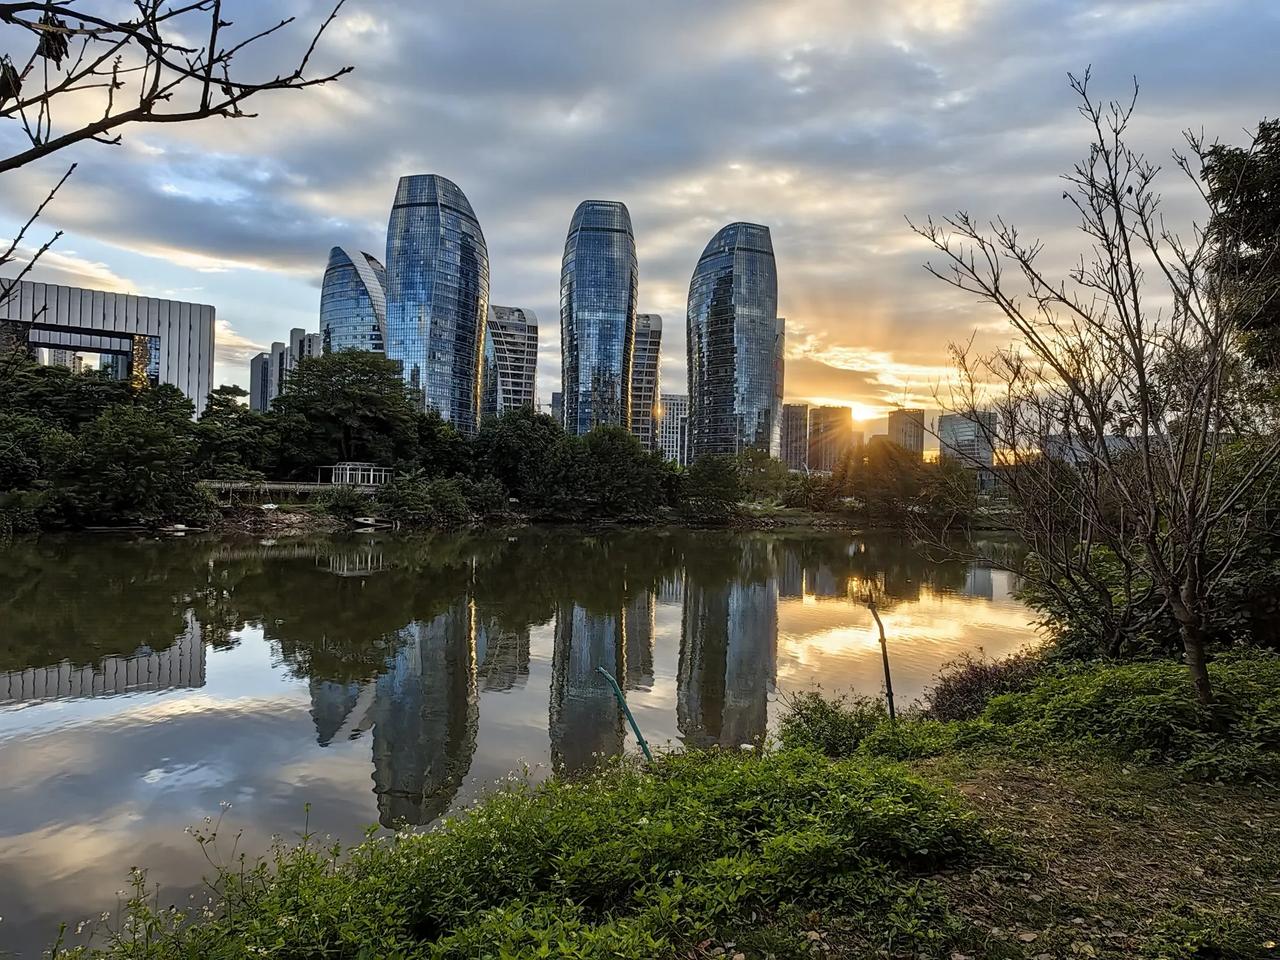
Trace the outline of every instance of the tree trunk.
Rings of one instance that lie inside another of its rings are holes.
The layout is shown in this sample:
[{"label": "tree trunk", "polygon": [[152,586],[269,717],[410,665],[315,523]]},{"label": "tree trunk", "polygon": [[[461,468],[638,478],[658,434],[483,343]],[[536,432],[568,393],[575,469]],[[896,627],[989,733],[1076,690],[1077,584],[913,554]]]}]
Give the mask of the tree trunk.
[{"label": "tree trunk", "polygon": [[1201,705],[1208,707],[1213,705],[1214,697],[1205,659],[1205,636],[1198,617],[1191,616],[1185,619],[1179,617],[1180,629],[1186,661],[1198,701]]}]

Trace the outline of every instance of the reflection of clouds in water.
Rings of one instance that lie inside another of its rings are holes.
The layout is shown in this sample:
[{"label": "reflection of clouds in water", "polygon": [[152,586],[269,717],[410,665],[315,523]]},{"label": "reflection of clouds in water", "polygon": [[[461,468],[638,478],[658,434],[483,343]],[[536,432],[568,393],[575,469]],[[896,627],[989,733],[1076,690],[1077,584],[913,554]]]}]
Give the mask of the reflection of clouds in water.
[{"label": "reflection of clouds in water", "polygon": [[[353,839],[372,821],[425,823],[488,790],[527,760],[539,779],[553,765],[576,771],[601,754],[636,749],[609,687],[593,670],[602,664],[619,678],[645,736],[654,746],[751,742],[779,718],[776,688],[879,693],[882,682],[879,648],[870,614],[850,598],[870,584],[881,590],[896,690],[904,703],[918,697],[942,663],[980,647],[994,657],[1034,640],[1025,609],[1011,599],[1011,575],[957,564],[930,564],[898,537],[618,531],[606,537],[531,530],[518,537],[440,537],[381,541],[374,566],[370,547],[358,544],[351,564],[336,549],[296,544],[247,551],[227,543],[165,543],[140,558],[114,546],[107,565],[122,578],[143,561],[164,569],[135,618],[181,631],[196,596],[219,598],[195,609],[209,644],[203,686],[0,709],[0,908],[7,929],[33,957],[58,919],[109,909],[129,863],[154,865],[165,887],[181,889],[205,870],[197,848],[181,829],[233,800],[227,831],[249,826],[242,848],[256,854],[272,832],[290,836],[303,828],[303,803],[312,803],[311,828]],[[65,596],[70,580],[49,582],[22,611],[26,642],[84,664],[95,662],[80,650],[133,651],[137,642],[57,647],[66,629],[45,624],[37,608]],[[101,590],[82,573],[80,592]]]},{"label": "reflection of clouds in water", "polygon": [[[980,649],[987,657],[1001,657],[1036,641],[1025,608],[1013,602],[991,602],[923,589],[916,601],[901,603],[881,611],[889,647],[895,691],[905,701],[921,696],[943,663]],[[878,633],[868,609],[854,602],[823,602],[810,599],[784,601],[779,608],[778,664],[779,685],[793,691],[819,685],[827,691],[852,691],[873,696],[882,688],[883,678]]]}]

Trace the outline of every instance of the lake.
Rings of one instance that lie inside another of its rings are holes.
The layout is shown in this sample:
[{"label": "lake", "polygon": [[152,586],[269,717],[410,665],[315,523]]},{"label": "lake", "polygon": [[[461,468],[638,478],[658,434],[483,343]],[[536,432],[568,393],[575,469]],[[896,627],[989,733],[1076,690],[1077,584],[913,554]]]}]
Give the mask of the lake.
[{"label": "lake", "polygon": [[1037,640],[1010,574],[981,565],[934,561],[903,537],[889,533],[525,530],[400,538],[381,535],[271,540],[244,538],[52,538],[0,548],[0,950],[36,958],[58,927],[113,910],[130,865],[147,866],[166,903],[187,903],[209,866],[186,828],[223,816],[222,837],[242,832],[239,849],[254,854],[305,829],[356,841],[368,826],[425,825],[490,790],[513,771],[573,773],[637,745],[599,666],[616,675],[646,739],[657,749],[758,743],[774,727],[787,693],[811,688],[879,696],[884,681],[874,621],[859,597],[874,589],[888,636],[896,697],[901,705],[921,697],[940,665],[966,652],[1000,656]]}]

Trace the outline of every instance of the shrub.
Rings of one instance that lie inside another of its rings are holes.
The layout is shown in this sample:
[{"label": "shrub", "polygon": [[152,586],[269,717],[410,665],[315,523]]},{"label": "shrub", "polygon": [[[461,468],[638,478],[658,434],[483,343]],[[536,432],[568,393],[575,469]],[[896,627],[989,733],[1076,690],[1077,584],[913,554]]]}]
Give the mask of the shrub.
[{"label": "shrub", "polygon": [[1193,698],[1186,668],[1171,661],[1064,668],[1043,677],[1026,691],[998,696],[985,709],[979,719],[1001,729],[1013,743],[1032,747],[1048,742],[1095,750],[1119,759],[1170,764],[1195,777],[1237,780],[1280,775],[1280,656],[1258,653],[1225,656],[1208,667],[1218,701],[1212,710],[1204,708]]},{"label": "shrub", "polygon": [[122,922],[127,926],[98,956],[138,957],[127,936],[147,928],[164,947],[146,956],[406,956],[422,957],[531,956],[638,958],[686,955],[700,940],[746,927],[761,914],[791,904],[856,910],[868,930],[892,927],[894,942],[936,947],[947,934],[942,909],[904,935],[901,918],[929,914],[931,885],[923,876],[985,850],[985,842],[956,798],[898,769],[851,761],[832,763],[807,750],[762,755],[719,752],[669,756],[645,772],[622,763],[579,782],[554,780],[537,787],[518,783],[449,820],[436,832],[371,839],[340,856],[309,842],[278,847],[267,862],[242,869],[238,862],[215,881],[224,904],[203,921],[156,913],[143,896],[135,899]]},{"label": "shrub", "polygon": [[1039,678],[1045,669],[1042,659],[1036,654],[1025,651],[1004,658],[993,660],[975,658],[968,654],[943,666],[934,684],[927,692],[928,712],[931,717],[941,720],[966,720],[978,716],[994,696],[1025,690]]},{"label": "shrub", "polygon": [[423,526],[441,528],[455,527],[468,523],[472,518],[462,478],[427,479],[419,472],[398,477],[380,489],[377,498],[378,511],[387,518],[411,526]]},{"label": "shrub", "polygon": [[785,747],[811,749],[833,758],[860,756],[904,760],[934,756],[953,748],[957,739],[957,731],[952,725],[911,713],[899,715],[896,721],[890,721],[885,703],[879,700],[841,697],[829,700],[814,691],[788,697],[785,713],[780,724],[780,737]]},{"label": "shrub", "polygon": [[784,746],[790,748],[809,748],[830,757],[847,757],[854,754],[864,739],[882,723],[887,723],[888,717],[884,703],[868,698],[851,698],[843,696],[828,700],[818,692],[808,691],[787,697],[784,702],[786,711],[780,723],[779,736]]},{"label": "shrub", "polygon": [[370,499],[353,486],[337,485],[326,491],[318,498],[318,504],[325,513],[345,520],[349,520],[367,513],[370,507]]},{"label": "shrub", "polygon": [[[1155,765],[1168,765],[1190,778],[1245,781],[1280,777],[1280,656],[1257,652],[1224,656],[1209,666],[1218,701],[1213,710],[1202,708],[1193,697],[1185,667],[1171,662],[1044,666],[1032,668],[1024,662],[991,680],[981,665],[960,667],[960,675],[967,678],[944,709],[959,716],[955,719],[909,713],[891,723],[882,702],[868,700],[826,699],[812,692],[792,697],[780,726],[781,741],[788,747],[806,747],[834,757],[922,758],[965,748],[1001,747],[1032,755],[1056,751]],[[1020,684],[1021,691],[996,695],[971,719],[974,706],[999,684]]]}]

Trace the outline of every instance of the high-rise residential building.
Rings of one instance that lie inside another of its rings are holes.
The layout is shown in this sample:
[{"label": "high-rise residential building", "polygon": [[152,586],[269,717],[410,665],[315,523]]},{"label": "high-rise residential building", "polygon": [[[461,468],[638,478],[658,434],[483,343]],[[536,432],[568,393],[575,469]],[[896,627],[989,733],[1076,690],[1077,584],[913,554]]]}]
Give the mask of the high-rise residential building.
[{"label": "high-rise residential building", "polygon": [[433,174],[401,177],[389,219],[386,262],[386,357],[398,363],[405,382],[420,392],[425,408],[434,409],[464,435],[474,433],[479,415],[482,355],[489,294],[489,261],[486,242],[472,207],[460,188],[446,178]]},{"label": "high-rise residential building", "polygon": [[574,212],[568,232],[562,264],[561,309],[562,384],[565,428],[569,434],[583,434],[600,425],[618,425],[629,429],[631,416],[631,376],[638,289],[638,265],[630,215],[624,203],[612,201],[583,201]]},{"label": "high-rise residential building", "polygon": [[320,334],[325,352],[352,350],[383,353],[386,323],[386,272],[382,264],[369,253],[334,246],[331,250],[323,279],[320,306]]},{"label": "high-rise residential building", "polygon": [[808,433],[808,466],[810,470],[821,472],[832,472],[844,457],[854,450],[854,434],[851,408],[846,406],[816,406],[809,409]]},{"label": "high-rise residential building", "polygon": [[781,423],[781,380],[784,321],[777,316],[777,276],[769,229],[758,224],[732,223],[719,230],[702,253],[691,280],[687,311],[691,457],[696,458],[705,454],[735,454],[750,446],[775,455],[779,455]]},{"label": "high-rise residential building", "polygon": [[163,383],[175,386],[194,403],[197,414],[202,410],[212,387],[216,313],[212,306],[20,280],[12,284],[11,293],[0,302],[0,325],[15,347],[31,350],[42,348],[120,358],[120,363],[111,365],[139,387]]},{"label": "high-rise residential building", "polygon": [[250,366],[249,406],[251,410],[266,412],[270,408],[273,397],[270,392],[271,384],[271,376],[270,367],[271,355],[266,352],[260,352],[251,359]]},{"label": "high-rise residential building", "polygon": [[681,466],[687,465],[689,400],[686,395],[661,394],[656,426],[657,446],[664,458]]},{"label": "high-rise residential building", "polygon": [[522,308],[491,305],[488,309],[488,320],[485,332],[481,379],[482,387],[481,416],[498,416],[521,407],[535,408],[536,369],[539,329],[536,313]]},{"label": "high-rise residential building", "polygon": [[940,444],[940,458],[959,462],[965,468],[974,471],[976,489],[980,494],[992,493],[996,485],[993,442],[997,426],[997,414],[993,411],[975,411],[971,414],[941,414],[938,419],[938,433]]},{"label": "high-rise residential building", "polygon": [[900,408],[890,412],[888,420],[888,436],[891,441],[917,457],[923,457],[924,441],[924,412],[920,409],[904,409]]},{"label": "high-rise residential building", "polygon": [[47,353],[47,366],[60,366],[70,369],[75,375],[85,371],[85,357],[78,352],[62,349],[49,349]]},{"label": "high-rise residential building", "polygon": [[805,471],[809,465],[809,406],[805,404],[785,404],[782,408],[781,447],[780,458],[790,470]]},{"label": "high-rise residential building", "polygon": [[308,333],[301,328],[294,328],[290,331],[288,344],[278,341],[271,343],[269,351],[255,355],[250,362],[250,379],[249,404],[251,409],[265,411],[270,409],[272,401],[286,389],[289,378],[303,358],[320,356],[323,352],[323,339],[320,333]]},{"label": "high-rise residential building", "polygon": [[656,409],[660,395],[659,373],[662,332],[662,317],[655,314],[638,314],[636,319],[631,382],[631,432],[640,439],[646,450],[656,450]]},{"label": "high-rise residential building", "polygon": [[295,367],[303,358],[320,356],[323,352],[323,338],[321,333],[308,333],[300,328],[294,328],[290,333],[289,353],[291,362]]},{"label": "high-rise residential building", "polygon": [[992,411],[977,411],[972,414],[953,413],[940,415],[938,419],[938,433],[940,445],[940,457],[956,460],[966,467],[990,469],[994,464],[992,440],[997,424],[997,414]]}]

